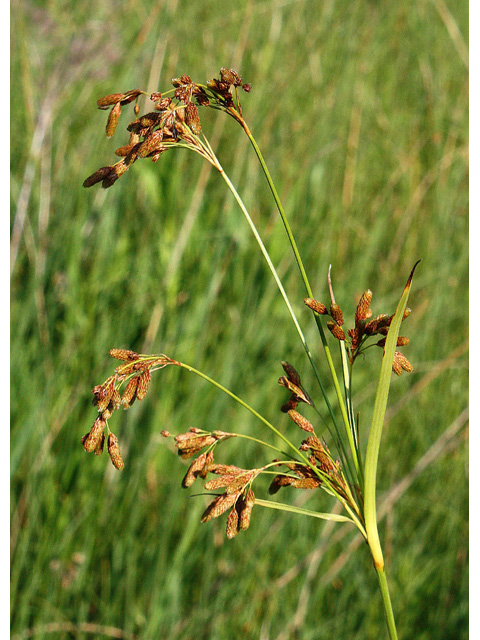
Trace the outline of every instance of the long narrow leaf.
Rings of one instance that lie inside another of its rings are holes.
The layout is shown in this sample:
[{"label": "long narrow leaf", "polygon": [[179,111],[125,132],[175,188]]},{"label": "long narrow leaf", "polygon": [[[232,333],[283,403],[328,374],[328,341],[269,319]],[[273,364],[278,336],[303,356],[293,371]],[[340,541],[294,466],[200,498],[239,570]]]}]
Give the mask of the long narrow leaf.
[{"label": "long narrow leaf", "polygon": [[417,261],[411,272],[395,312],[387,337],[376,396],[367,447],[365,467],[365,483],[364,504],[365,526],[367,534],[367,538],[376,567],[382,569],[384,565],[382,552],[378,534],[376,515],[376,475],[380,444],[391,380],[393,362],[397,340],[404,312],[406,307],[414,272],[418,263]]},{"label": "long narrow leaf", "polygon": [[340,522],[354,522],[348,517],[331,513],[324,513],[312,511],[298,507],[281,503],[278,503],[266,500],[259,499],[255,499],[255,505],[299,514],[322,519]]}]

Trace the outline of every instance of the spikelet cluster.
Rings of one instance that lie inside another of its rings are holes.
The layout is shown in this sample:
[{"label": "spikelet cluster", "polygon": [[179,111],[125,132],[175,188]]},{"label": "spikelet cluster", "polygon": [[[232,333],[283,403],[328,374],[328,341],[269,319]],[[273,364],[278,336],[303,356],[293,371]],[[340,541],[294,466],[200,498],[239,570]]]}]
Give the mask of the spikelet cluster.
[{"label": "spikelet cluster", "polygon": [[106,135],[111,138],[116,131],[122,111],[122,107],[135,101],[134,113],[137,117],[139,113],[138,99],[142,95],[149,97],[153,110],[135,119],[128,124],[129,139],[127,143],[116,149],[115,154],[122,158],[118,162],[100,168],[84,180],[83,186],[88,188],[100,182],[104,188],[109,188],[139,159],[148,158],[155,163],[165,151],[179,145],[189,147],[217,166],[216,161],[207,148],[198,137],[202,131],[198,106],[205,106],[223,110],[244,125],[238,94],[239,86],[247,93],[251,88],[249,84],[242,84],[242,80],[238,73],[232,69],[221,68],[220,78],[208,81],[205,85],[196,83],[187,75],[172,79],[173,97],[157,92],[149,94],[139,89],[104,96],[97,101],[98,108],[103,110],[110,109],[106,125]]},{"label": "spikelet cluster", "polygon": [[112,349],[109,354],[114,358],[123,362],[115,370],[114,374],[108,378],[103,384],[97,385],[92,389],[94,405],[97,409],[98,415],[90,431],[83,437],[81,441],[86,452],[94,452],[97,456],[103,452],[105,441],[105,430],[108,434],[107,448],[112,464],[119,470],[124,469],[124,463],[121,455],[117,437],[109,430],[108,421],[116,410],[120,408],[129,409],[136,400],[140,401],[144,399],[150,385],[152,371],[170,364],[175,364],[177,362],[163,355],[157,356],[145,356],[128,349]]},{"label": "spikelet cluster", "polygon": [[300,375],[292,365],[286,361],[282,361],[282,366],[286,374],[278,379],[279,384],[289,390],[291,394],[289,399],[281,408],[282,412],[287,413],[292,410],[295,410],[300,402],[313,406],[313,401],[302,386]]},{"label": "spikelet cluster", "polygon": [[[342,327],[344,323],[343,312],[336,303],[332,303],[329,309],[323,304],[311,298],[307,298],[303,301],[311,309],[321,315],[328,315],[331,319],[327,321],[327,327],[336,340],[345,341],[350,362],[353,364],[358,356],[364,351],[366,341],[373,336],[382,336],[375,344],[379,347],[384,348],[389,329],[394,315],[382,314],[372,317],[372,311],[370,307],[373,295],[371,290],[367,290],[362,294],[356,307],[354,327],[346,333]],[[396,351],[393,362],[392,369],[399,376],[405,371],[409,372],[413,371],[413,367],[406,357],[400,352]],[[397,340],[397,347],[402,347],[409,344],[409,338],[400,335]],[[410,315],[411,311],[408,307],[404,312],[403,320]]]}]

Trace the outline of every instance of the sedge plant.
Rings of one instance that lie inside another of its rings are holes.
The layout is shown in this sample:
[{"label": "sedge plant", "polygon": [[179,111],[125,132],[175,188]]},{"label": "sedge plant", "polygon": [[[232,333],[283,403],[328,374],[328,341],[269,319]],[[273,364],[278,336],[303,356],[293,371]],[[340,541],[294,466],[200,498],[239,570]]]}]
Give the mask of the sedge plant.
[{"label": "sedge plant", "polygon": [[[153,372],[168,366],[174,366],[197,375],[252,413],[275,438],[273,442],[245,434],[195,427],[174,436],[164,430],[162,436],[173,438],[179,457],[192,460],[182,482],[184,488],[190,488],[198,478],[204,481],[205,493],[215,496],[202,515],[202,523],[226,514],[226,536],[230,539],[249,528],[253,507],[271,508],[309,517],[349,523],[358,528],[370,550],[381,593],[389,636],[393,640],[397,635],[377,523],[376,498],[376,476],[382,432],[392,374],[412,371],[413,367],[399,348],[408,345],[409,339],[399,334],[402,322],[410,313],[407,303],[415,266],[412,270],[393,313],[373,315],[371,308],[372,292],[366,289],[358,302],[352,327],[346,331],[343,313],[335,298],[331,280],[328,273],[330,300],[326,304],[315,298],[292,231],[264,158],[244,118],[240,98],[241,91],[249,93],[251,89],[233,69],[221,68],[220,77],[200,85],[185,74],[172,80],[173,90],[148,94],[140,89],[104,96],[97,101],[98,108],[109,110],[105,133],[110,138],[116,130],[122,107],[133,103],[135,119],[128,125],[129,141],[114,152],[120,158],[116,163],[100,168],[84,181],[85,188],[101,183],[104,188],[110,188],[137,160],[147,158],[156,163],[167,150],[182,148],[195,152],[211,163],[228,186],[245,218],[273,277],[311,365],[319,389],[314,393],[304,388],[299,372],[287,361],[282,362],[284,373],[278,381],[290,394],[281,408],[304,433],[301,444],[295,443],[252,406],[203,372],[166,354],[141,354],[126,348],[113,348],[109,354],[120,363],[106,380],[93,388],[94,401],[98,414],[90,432],[81,439],[85,451],[100,455],[106,446],[112,463],[119,470],[125,468],[117,437],[110,429],[111,415],[122,406],[126,410],[146,396]],[[325,356],[327,371],[335,391],[336,407],[332,406],[322,377],[292,306],[269,254],[241,197],[225,172],[202,129],[200,115],[202,108],[219,110],[231,117],[243,128],[251,143],[264,173],[282,220],[305,290],[305,305],[311,310]],[[366,450],[362,450],[356,414],[353,406],[352,371],[370,346],[377,346],[382,359]],[[320,490],[337,499],[343,507],[343,513],[326,513],[256,496],[253,489],[257,477],[270,475],[269,495],[273,495],[286,487],[307,491]],[[247,469],[217,461],[220,447],[230,438],[243,438],[265,449],[269,455],[255,468]],[[139,96],[146,96],[152,103],[152,111],[139,117]],[[329,342],[339,349],[341,366],[336,369]],[[315,417],[311,422],[298,409],[307,404]],[[326,419],[316,405],[321,401],[326,405]]]}]

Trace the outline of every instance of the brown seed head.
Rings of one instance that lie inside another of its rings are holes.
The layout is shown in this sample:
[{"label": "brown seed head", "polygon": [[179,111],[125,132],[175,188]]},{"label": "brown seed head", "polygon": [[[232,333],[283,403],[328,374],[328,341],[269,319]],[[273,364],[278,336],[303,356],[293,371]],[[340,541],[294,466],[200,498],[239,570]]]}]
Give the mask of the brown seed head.
[{"label": "brown seed head", "polygon": [[100,388],[96,387],[94,389],[94,403],[100,413],[105,410],[109,404],[115,387],[115,377],[111,377]]},{"label": "brown seed head", "polygon": [[121,93],[117,93],[115,94],[111,94],[103,97],[97,100],[97,104],[98,108],[104,110],[111,106],[112,106],[120,102],[125,95]]},{"label": "brown seed head", "polygon": [[185,109],[185,122],[187,125],[195,135],[199,135],[201,132],[201,125],[198,111],[198,107],[192,102],[188,102]]},{"label": "brown seed head", "polygon": [[107,119],[106,132],[107,137],[112,137],[116,129],[119,119],[121,112],[121,105],[118,101],[113,107]]},{"label": "brown seed head", "polygon": [[226,535],[228,539],[233,539],[238,533],[238,528],[239,516],[235,506],[234,506],[230,512],[227,519],[226,530]]},{"label": "brown seed head", "polygon": [[112,463],[116,469],[121,470],[124,468],[124,462],[119,449],[117,437],[111,432],[108,437],[108,452]]},{"label": "brown seed head", "polygon": [[328,321],[327,323],[327,327],[334,337],[339,340],[344,341],[345,339],[345,334],[343,330],[336,322],[332,321]]},{"label": "brown seed head", "polygon": [[144,399],[148,390],[150,384],[151,378],[151,374],[149,368],[140,375],[136,392],[136,396],[139,401]]},{"label": "brown seed head", "polygon": [[190,466],[185,476],[182,481],[182,486],[185,488],[192,486],[196,478],[203,469],[205,465],[206,461],[206,453],[203,453],[195,459]]},{"label": "brown seed head", "polygon": [[333,319],[337,324],[338,326],[342,326],[344,323],[343,313],[341,309],[338,304],[334,303],[333,302],[330,306],[330,314]]},{"label": "brown seed head", "polygon": [[314,429],[312,425],[308,420],[295,410],[292,409],[288,411],[289,417],[302,429],[307,432],[313,433]]},{"label": "brown seed head", "polygon": [[389,316],[388,314],[380,314],[369,320],[369,322],[365,324],[364,331],[367,335],[373,335],[380,332],[384,329],[388,330],[389,325],[390,327],[391,321],[393,316]]},{"label": "brown seed head", "polygon": [[105,426],[105,421],[100,415],[95,421],[89,433],[82,439],[82,443],[86,452],[93,452],[100,445]]},{"label": "brown seed head", "polygon": [[241,502],[239,506],[239,519],[238,526],[239,530],[244,530],[248,529],[250,522],[252,510],[255,503],[255,496],[253,490],[249,489],[245,497],[241,496]]},{"label": "brown seed head", "polygon": [[111,165],[109,166],[102,167],[89,176],[83,183],[83,186],[86,188],[90,187],[97,183],[102,181],[111,171],[113,167]]},{"label": "brown seed head", "polygon": [[294,384],[298,386],[301,386],[301,380],[300,376],[294,367],[289,363],[285,361],[281,362],[283,368],[287,375],[289,380]]},{"label": "brown seed head", "polygon": [[121,398],[121,401],[123,405],[124,409],[128,409],[133,403],[135,399],[138,382],[138,376],[131,379],[128,383],[125,389]]},{"label": "brown seed head", "polygon": [[321,315],[325,315],[327,314],[327,310],[326,306],[322,303],[312,298],[305,298],[304,303],[311,309],[315,312]]},{"label": "brown seed head", "polygon": [[163,139],[163,133],[162,129],[158,129],[148,136],[139,146],[137,151],[138,157],[143,158],[156,151],[159,147],[164,146],[160,144]]},{"label": "brown seed head", "polygon": [[400,352],[396,351],[394,355],[393,363],[392,365],[392,369],[397,375],[401,375],[404,371],[411,372],[415,369],[413,367],[406,357]]},{"label": "brown seed head", "polygon": [[124,361],[130,361],[139,359],[139,354],[131,350],[123,349],[111,349],[109,353],[113,358]]},{"label": "brown seed head", "polygon": [[366,290],[362,295],[359,301],[356,309],[355,318],[355,325],[358,325],[359,322],[368,318],[371,317],[372,313],[370,309],[370,306],[373,294],[371,290]]},{"label": "brown seed head", "polygon": [[224,513],[235,504],[238,494],[230,494],[224,493],[216,498],[207,508],[203,514],[201,520],[202,523],[207,522],[212,519],[218,517]]}]

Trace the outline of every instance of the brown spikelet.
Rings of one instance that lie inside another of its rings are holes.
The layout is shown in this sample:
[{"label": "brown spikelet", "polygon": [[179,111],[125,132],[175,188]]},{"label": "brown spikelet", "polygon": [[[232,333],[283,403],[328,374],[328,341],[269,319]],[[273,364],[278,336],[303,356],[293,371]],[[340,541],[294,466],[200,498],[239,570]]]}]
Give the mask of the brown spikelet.
[{"label": "brown spikelet", "polygon": [[289,476],[283,475],[277,475],[273,480],[268,490],[271,495],[277,493],[280,489],[282,487],[291,485],[295,479],[295,478]]},{"label": "brown spikelet", "polygon": [[233,506],[239,494],[230,494],[224,493],[216,498],[207,508],[203,514],[201,520],[202,523],[207,522],[212,519],[218,517],[224,513]]},{"label": "brown spikelet", "polygon": [[129,155],[132,151],[136,145],[134,144],[129,144],[131,143],[128,144],[118,148],[114,151],[115,155],[122,157],[125,157]]},{"label": "brown spikelet", "polygon": [[413,367],[406,357],[400,352],[396,351],[394,355],[393,363],[392,365],[392,369],[397,375],[401,375],[404,371],[411,372],[415,369]]},{"label": "brown spikelet", "polygon": [[117,388],[115,388],[113,394],[112,393],[111,403],[113,407],[114,411],[120,408],[121,404],[122,404],[121,399],[119,392]]},{"label": "brown spikelet", "polygon": [[102,181],[102,188],[106,189],[112,186],[120,176],[124,174],[128,169],[129,165],[126,161],[126,157],[124,159],[111,167],[111,171],[107,175]]},{"label": "brown spikelet", "polygon": [[[410,341],[408,337],[403,336],[399,336],[397,340],[396,346],[399,347],[408,345]],[[380,347],[384,347],[386,343],[386,337],[384,337],[376,343],[375,344]]]},{"label": "brown spikelet", "polygon": [[242,497],[242,502],[240,511],[239,515],[238,530],[244,530],[248,529],[250,522],[252,510],[255,503],[255,496],[253,490],[249,489],[244,499]]},{"label": "brown spikelet", "polygon": [[161,433],[161,436],[166,438],[171,437],[171,433],[167,430],[163,430],[159,433]]},{"label": "brown spikelet", "polygon": [[109,166],[102,167],[89,176],[83,183],[83,186],[86,188],[90,187],[104,180],[111,171],[113,167],[111,165]]},{"label": "brown spikelet", "polygon": [[221,488],[227,487],[233,483],[233,481],[237,479],[237,476],[231,475],[222,475],[222,476],[210,480],[204,484],[204,488],[208,491],[212,491]]},{"label": "brown spikelet", "polygon": [[111,377],[95,394],[95,403],[99,412],[101,412],[105,410],[109,404],[114,391],[115,383],[115,378]]},{"label": "brown spikelet", "polygon": [[97,455],[101,455],[103,452],[105,440],[105,434],[106,433],[102,432],[102,435],[94,451],[94,454]]},{"label": "brown spikelet", "polygon": [[124,361],[130,361],[139,359],[139,354],[131,350],[125,349],[110,349],[109,355],[116,359]]},{"label": "brown spikelet", "polygon": [[95,451],[100,444],[104,430],[105,426],[105,421],[100,415],[94,423],[89,433],[82,439],[82,443],[84,448],[86,452],[91,452]]},{"label": "brown spikelet", "polygon": [[186,123],[194,134],[199,135],[201,132],[201,125],[198,111],[198,107],[194,103],[190,102],[186,104],[185,113],[185,121]]},{"label": "brown spikelet", "polygon": [[298,386],[301,386],[301,380],[300,376],[294,367],[289,363],[285,361],[281,362],[283,368],[286,373],[289,380],[294,384]]},{"label": "brown spikelet", "polygon": [[146,157],[160,148],[165,148],[161,143],[163,136],[163,132],[160,128],[159,130],[155,131],[144,140],[144,142],[139,145],[137,153],[138,153],[138,157]]},{"label": "brown spikelet", "polygon": [[229,514],[227,519],[226,530],[226,535],[228,539],[233,539],[237,535],[239,531],[238,527],[239,521],[239,516],[237,511],[235,507],[233,507]]},{"label": "brown spikelet", "polygon": [[184,440],[180,440],[180,435],[187,435],[185,434],[180,434],[179,436],[175,436],[176,446],[178,450],[178,454],[184,459],[188,459],[197,453],[202,449],[215,443],[217,438],[209,435],[201,436],[192,436],[189,438]]},{"label": "brown spikelet", "polygon": [[367,335],[372,335],[379,332],[383,329],[388,329],[391,323],[392,317],[387,314],[381,314],[373,318],[365,325],[364,330]]},{"label": "brown spikelet", "polygon": [[233,465],[219,464],[212,464],[209,469],[210,472],[219,475],[229,475],[233,476],[238,475],[245,472],[245,470],[241,468],[237,467]]},{"label": "brown spikelet", "polygon": [[106,132],[107,137],[112,137],[115,132],[119,119],[121,112],[121,105],[118,101],[113,107],[107,119]]},{"label": "brown spikelet", "polygon": [[307,478],[293,479],[289,486],[299,489],[306,489],[304,490],[314,489],[320,486],[322,482],[319,478],[315,478]]},{"label": "brown spikelet", "polygon": [[305,298],[304,303],[311,309],[317,313],[321,315],[325,315],[329,312],[327,312],[327,307],[322,303],[312,298]]},{"label": "brown spikelet", "polygon": [[292,409],[288,411],[289,417],[302,429],[307,432],[313,433],[314,429],[312,425],[308,420],[295,410]]},{"label": "brown spikelet", "polygon": [[312,406],[313,406],[313,402],[307,393],[299,386],[290,381],[287,377],[283,376],[279,378],[278,382],[280,385],[285,387],[291,391],[297,401],[302,401]]},{"label": "brown spikelet", "polygon": [[135,399],[138,382],[138,376],[131,379],[128,383],[125,389],[121,398],[121,401],[123,405],[124,409],[128,409],[133,403]]},{"label": "brown spikelet", "polygon": [[344,341],[345,339],[345,334],[343,330],[336,322],[332,321],[328,321],[327,323],[327,327],[334,337],[339,340]]},{"label": "brown spikelet", "polygon": [[182,481],[182,487],[187,488],[193,485],[197,476],[201,472],[205,465],[206,461],[206,453],[203,453],[195,459],[190,466],[187,472]]},{"label": "brown spikelet", "polygon": [[151,378],[151,374],[149,368],[141,374],[139,378],[138,383],[136,394],[137,398],[139,401],[144,399],[148,390],[150,384]]},{"label": "brown spikelet", "polygon": [[334,303],[333,302],[330,306],[330,314],[333,319],[336,323],[337,325],[342,326],[344,323],[343,313],[341,309],[338,304]]},{"label": "brown spikelet", "polygon": [[368,289],[368,290],[363,293],[357,305],[355,316],[355,322],[356,326],[360,321],[370,318],[371,314],[370,306],[373,295],[372,291]]},{"label": "brown spikelet", "polygon": [[111,94],[103,97],[97,100],[97,104],[98,108],[104,110],[108,108],[109,106],[113,106],[121,101],[125,94],[117,93],[115,94]]},{"label": "brown spikelet", "polygon": [[111,432],[108,437],[108,452],[112,463],[116,469],[121,470],[124,468],[124,462],[119,449],[117,437]]}]

